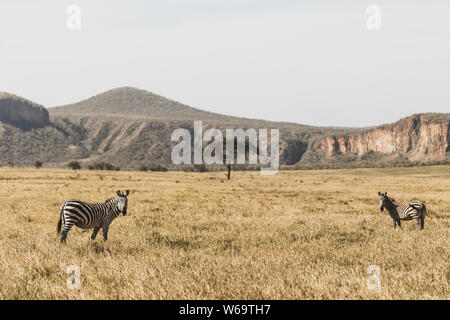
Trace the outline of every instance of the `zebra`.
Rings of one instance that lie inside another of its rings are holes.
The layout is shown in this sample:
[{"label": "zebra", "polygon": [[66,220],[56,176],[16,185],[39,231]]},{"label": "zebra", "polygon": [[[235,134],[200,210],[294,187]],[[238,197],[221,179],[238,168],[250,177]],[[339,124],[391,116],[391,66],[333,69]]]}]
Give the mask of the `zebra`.
[{"label": "zebra", "polygon": [[387,196],[387,192],[384,193],[378,192],[380,209],[382,212],[385,207],[393,220],[393,225],[395,230],[397,224],[401,229],[401,224],[400,220],[412,220],[414,219],[417,225],[420,230],[424,229],[424,221],[426,213],[426,208],[425,203],[417,200],[413,200],[407,203],[398,202],[394,199]]},{"label": "zebra", "polygon": [[102,203],[88,203],[76,200],[71,200],[63,203],[60,209],[60,217],[57,226],[57,232],[60,236],[60,243],[65,242],[68,233],[73,225],[83,229],[94,229],[90,239],[94,241],[101,227],[102,229],[104,241],[107,240],[109,227],[113,220],[121,213],[125,216],[127,212],[127,209],[129,190],[123,193],[119,190],[116,197],[111,198]]}]

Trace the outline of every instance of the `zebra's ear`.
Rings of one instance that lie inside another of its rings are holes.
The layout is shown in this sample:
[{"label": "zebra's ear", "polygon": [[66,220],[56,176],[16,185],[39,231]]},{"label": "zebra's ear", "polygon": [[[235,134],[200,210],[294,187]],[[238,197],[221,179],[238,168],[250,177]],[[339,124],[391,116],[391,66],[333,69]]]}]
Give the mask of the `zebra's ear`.
[{"label": "zebra's ear", "polygon": [[121,194],[120,189],[119,191],[118,189],[117,194],[120,198]]},{"label": "zebra's ear", "polygon": [[381,196],[382,195],[381,192],[378,192],[378,195]]},{"label": "zebra's ear", "polygon": [[125,195],[126,198],[129,194],[130,190],[126,190]]},{"label": "zebra's ear", "polygon": [[384,196],[387,196],[387,192],[385,192]]}]

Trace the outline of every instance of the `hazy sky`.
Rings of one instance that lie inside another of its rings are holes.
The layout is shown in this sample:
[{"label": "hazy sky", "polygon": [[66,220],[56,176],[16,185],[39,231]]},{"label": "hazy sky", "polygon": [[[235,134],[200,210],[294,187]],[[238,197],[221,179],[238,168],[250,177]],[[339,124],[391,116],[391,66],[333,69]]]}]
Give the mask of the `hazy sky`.
[{"label": "hazy sky", "polygon": [[[420,112],[450,112],[450,0],[322,1],[278,0],[194,0],[64,1],[60,0],[24,1],[0,0],[0,90],[19,95],[48,107],[72,103],[116,87],[132,85],[204,110],[245,117],[332,126],[366,126],[391,122],[408,115]],[[67,6],[75,4],[81,8],[81,30],[69,30],[67,26]],[[371,4],[381,8],[381,30],[369,30],[365,24],[369,16],[366,11]]]}]

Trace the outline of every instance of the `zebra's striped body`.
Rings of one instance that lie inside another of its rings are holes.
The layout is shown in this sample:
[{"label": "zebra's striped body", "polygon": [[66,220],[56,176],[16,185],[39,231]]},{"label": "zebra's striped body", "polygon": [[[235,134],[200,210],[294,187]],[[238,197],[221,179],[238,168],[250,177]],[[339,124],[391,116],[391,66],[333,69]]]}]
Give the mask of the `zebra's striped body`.
[{"label": "zebra's striped body", "polygon": [[129,193],[128,189],[124,195],[121,191],[116,192],[118,196],[107,200],[105,203],[88,203],[76,200],[71,200],[64,203],[60,209],[60,217],[57,228],[57,232],[60,233],[60,242],[65,242],[68,233],[73,226],[74,225],[83,229],[94,229],[91,238],[93,241],[101,227],[102,229],[104,239],[106,242],[109,227],[113,220],[121,213],[126,216],[127,206],[127,197]]},{"label": "zebra's striped body", "polygon": [[426,207],[424,203],[417,200],[413,200],[407,203],[399,202],[394,199],[387,196],[387,193],[379,193],[379,197],[380,209],[382,212],[385,207],[393,220],[393,225],[395,230],[397,224],[401,228],[400,220],[414,220],[421,231],[424,227],[424,221],[426,213]]}]

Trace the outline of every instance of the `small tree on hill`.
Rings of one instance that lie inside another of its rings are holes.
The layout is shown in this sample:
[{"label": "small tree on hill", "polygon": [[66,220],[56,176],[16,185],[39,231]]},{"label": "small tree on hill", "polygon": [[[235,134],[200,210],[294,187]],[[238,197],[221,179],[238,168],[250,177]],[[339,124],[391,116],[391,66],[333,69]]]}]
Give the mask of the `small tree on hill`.
[{"label": "small tree on hill", "polygon": [[81,169],[81,163],[80,165],[79,161],[73,160],[68,163],[68,167],[73,170],[77,170]]},{"label": "small tree on hill", "polygon": [[37,159],[34,163],[34,167],[38,169],[42,167],[43,164],[42,161],[38,160]]}]

